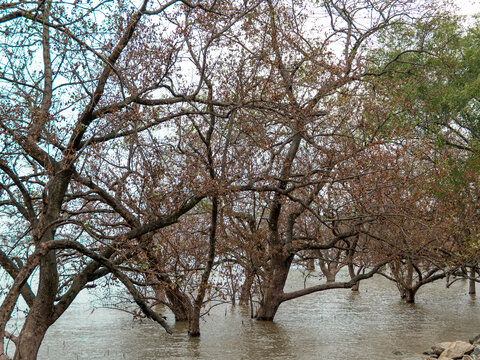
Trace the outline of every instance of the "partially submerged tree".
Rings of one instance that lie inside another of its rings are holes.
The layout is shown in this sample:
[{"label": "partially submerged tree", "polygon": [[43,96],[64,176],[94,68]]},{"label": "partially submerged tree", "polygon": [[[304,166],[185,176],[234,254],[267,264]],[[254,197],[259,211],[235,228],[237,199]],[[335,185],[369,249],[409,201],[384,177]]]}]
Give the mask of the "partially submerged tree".
[{"label": "partially submerged tree", "polygon": [[[1,194],[0,204],[3,218],[14,216],[16,225],[3,240],[0,264],[13,278],[0,309],[0,343],[3,353],[5,337],[14,340],[16,346],[15,359],[35,359],[46,330],[57,320],[86,286],[111,273],[124,284],[144,313],[171,332],[163,317],[153,311],[121,265],[142,253],[152,240],[152,233],[174,223],[209,194],[216,203],[212,187],[199,187],[191,170],[185,173],[179,157],[172,158],[167,145],[146,148],[145,143],[155,138],[169,136],[158,131],[159,125],[188,114],[212,114],[211,108],[198,109],[191,104],[211,104],[204,96],[206,67],[195,68],[188,83],[180,77],[185,65],[179,55],[193,54],[171,19],[183,15],[194,21],[203,15],[214,23],[216,16],[226,19],[225,25],[205,41],[210,44],[248,11],[250,4],[223,7],[215,2],[198,4],[186,1],[150,2],[146,0],[136,5],[103,2],[85,4],[45,1],[36,3],[16,2],[0,6],[0,23],[4,41],[1,46],[2,69],[0,80]],[[26,319],[17,337],[6,332],[6,327],[21,293],[28,306]],[[198,56],[204,56],[206,49],[202,48]],[[209,255],[208,266],[214,255]]]},{"label": "partially submerged tree", "polygon": [[[201,308],[215,293],[211,273],[218,268],[218,277],[229,277],[232,297],[238,292],[238,274],[243,272],[241,302],[251,301],[252,285],[260,299],[257,319],[272,320],[282,302],[327,289],[354,287],[390,262],[399,282],[407,276],[406,289],[414,290],[412,269],[429,272],[428,252],[444,248],[421,223],[433,214],[432,203],[420,199],[411,186],[420,175],[411,168],[426,161],[410,154],[422,145],[408,143],[417,114],[436,114],[422,105],[408,106],[408,97],[387,96],[383,90],[413,88],[406,77],[397,78],[410,56],[422,57],[428,49],[424,41],[398,41],[387,52],[380,52],[382,36],[398,29],[419,28],[420,38],[429,39],[439,23],[434,3],[407,0],[292,2],[277,0],[232,2],[146,1],[136,6],[117,3],[17,2],[0,6],[0,29],[6,40],[1,45],[1,58],[7,64],[0,74],[0,209],[2,218],[13,218],[8,237],[1,238],[0,265],[12,278],[0,309],[0,346],[7,337],[16,343],[15,359],[34,359],[47,329],[64,313],[82,289],[111,274],[122,282],[145,314],[169,329],[162,316],[154,312],[144,289],[152,287],[158,300],[170,306],[177,320],[189,320],[189,334],[198,336]],[[432,124],[460,153],[458,159],[476,159],[476,134],[477,104],[470,98],[452,120]],[[317,285],[287,293],[283,290],[295,256],[321,257],[330,275],[347,265],[351,280]],[[20,294],[28,305],[26,320],[19,334],[9,334],[6,327]],[[471,206],[445,228],[458,228],[460,218],[475,221],[477,192],[466,190],[474,180],[463,185]],[[451,253],[463,244],[464,234],[452,240]]]},{"label": "partially submerged tree", "polygon": [[[347,192],[349,182],[354,182],[368,171],[368,167],[355,166],[363,155],[365,151],[380,141],[380,130],[389,119],[377,102],[371,100],[372,93],[362,80],[367,80],[365,50],[373,44],[377,34],[398,23],[408,23],[419,17],[427,18],[434,15],[433,9],[416,8],[409,2],[347,2],[327,1],[314,4],[305,4],[267,1],[255,14],[256,21],[248,24],[249,37],[236,36],[242,58],[243,76],[238,76],[245,88],[249,89],[256,112],[238,113],[247,121],[262,124],[246,146],[260,150],[248,150],[252,155],[252,165],[260,181],[245,182],[243,189],[270,192],[266,217],[269,232],[267,241],[268,261],[263,288],[264,292],[257,318],[265,320],[272,320],[280,304],[290,299],[325,289],[337,287],[350,287],[367,274],[362,274],[350,281],[317,286],[286,294],[283,290],[294,255],[300,251],[326,248],[302,232],[301,219],[308,213],[314,215],[319,226],[331,230],[331,236],[325,247],[331,247],[345,239],[354,238],[367,218],[366,214],[348,212],[353,208],[345,205],[351,200],[335,193]],[[312,29],[309,15],[328,20],[318,29]],[[325,204],[329,196],[340,202],[332,204],[339,210],[332,215]],[[334,222],[341,223],[339,232],[332,231]],[[377,114],[368,119],[365,113]]]}]

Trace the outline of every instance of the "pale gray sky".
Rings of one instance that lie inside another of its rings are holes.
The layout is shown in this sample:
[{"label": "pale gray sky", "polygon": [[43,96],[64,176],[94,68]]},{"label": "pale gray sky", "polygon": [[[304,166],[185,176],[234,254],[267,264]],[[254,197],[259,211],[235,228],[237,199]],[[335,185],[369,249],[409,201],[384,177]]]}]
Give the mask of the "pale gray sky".
[{"label": "pale gray sky", "polygon": [[478,14],[480,11],[480,0],[455,0],[455,1],[457,5],[460,9],[459,11],[459,15],[471,15]]}]

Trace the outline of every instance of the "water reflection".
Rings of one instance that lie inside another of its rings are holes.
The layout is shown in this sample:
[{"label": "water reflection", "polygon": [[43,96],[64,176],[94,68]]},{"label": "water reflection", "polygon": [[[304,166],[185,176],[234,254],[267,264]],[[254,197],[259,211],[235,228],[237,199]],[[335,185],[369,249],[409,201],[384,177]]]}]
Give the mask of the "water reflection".
[{"label": "water reflection", "polygon": [[[188,339],[186,323],[174,323],[172,315],[167,318],[176,333],[170,337],[157,325],[149,321],[133,322],[128,314],[106,309],[99,309],[90,314],[89,304],[76,304],[48,331],[38,359],[143,359],[343,359],[349,358],[366,359],[403,359],[422,352],[435,342],[449,340],[466,339],[480,332],[480,306],[476,298],[467,294],[465,283],[458,282],[446,290],[444,281],[431,284],[420,290],[415,305],[403,303],[394,285],[380,276],[362,283],[358,293],[347,290],[332,290],[307,296],[284,304],[280,307],[276,321],[272,323],[260,322],[250,319],[250,309],[238,306],[233,308],[222,306],[214,308],[201,324],[202,338]],[[304,286],[298,273],[289,278],[289,290]],[[307,283],[314,284],[316,279],[309,279]]]}]

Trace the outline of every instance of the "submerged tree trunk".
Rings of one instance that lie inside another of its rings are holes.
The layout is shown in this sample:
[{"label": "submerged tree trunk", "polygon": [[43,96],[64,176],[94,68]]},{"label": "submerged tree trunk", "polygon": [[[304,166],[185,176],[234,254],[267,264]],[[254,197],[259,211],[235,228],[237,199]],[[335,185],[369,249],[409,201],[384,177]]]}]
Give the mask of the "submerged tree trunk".
[{"label": "submerged tree trunk", "polygon": [[218,197],[214,196],[212,198],[211,221],[209,239],[209,251],[206,266],[202,276],[197,296],[194,302],[193,310],[190,314],[189,321],[189,335],[193,337],[200,336],[200,328],[199,324],[201,308],[203,304],[208,285],[210,274],[212,270],[214,262],[216,249],[216,237],[218,214],[218,210],[219,202]]},{"label": "submerged tree trunk", "polygon": [[336,276],[338,270],[336,266],[332,266],[331,263],[327,264],[323,259],[319,259],[319,265],[322,272],[325,275],[327,283],[331,283],[335,282]]},{"label": "submerged tree trunk", "polygon": [[325,274],[326,276],[327,283],[331,283],[335,282],[336,276],[336,274],[332,272]]},{"label": "submerged tree trunk", "polygon": [[283,291],[288,275],[292,259],[290,256],[281,255],[279,254],[272,257],[272,273],[266,291],[259,308],[256,317],[258,320],[269,321],[273,321],[279,306],[284,300],[283,296],[284,292]]},{"label": "submerged tree trunk", "polygon": [[476,268],[477,267],[473,266],[470,268],[469,287],[469,294],[476,294],[475,278],[476,276]]},{"label": "submerged tree trunk", "polygon": [[[349,262],[348,265],[348,269],[350,278],[353,279],[357,275],[355,272],[354,266],[352,262]],[[351,291],[353,291],[358,292],[359,290],[360,281],[358,281],[352,286]],[[360,274],[360,270],[359,268],[358,274]]]},{"label": "submerged tree trunk", "polygon": [[[349,248],[347,254],[348,254],[347,259],[347,265],[350,278],[351,279],[355,278],[355,276],[360,274],[362,266],[360,266],[357,273],[355,271],[354,261],[354,257],[356,250],[357,245],[359,241],[359,235],[357,235],[354,239],[352,243],[349,242],[351,241],[345,240],[345,242]],[[358,292],[359,290],[360,281],[358,281],[352,286],[351,291]]]},{"label": "submerged tree trunk", "polygon": [[189,319],[189,323],[188,334],[192,337],[199,337],[200,335],[200,312],[201,308],[196,308],[194,307],[190,315]]},{"label": "submerged tree trunk", "polygon": [[189,321],[189,314],[191,311],[191,303],[187,295],[182,292],[175,286],[174,288],[167,288],[166,292],[166,296],[169,302],[169,309],[173,312],[175,317],[175,321]]},{"label": "submerged tree trunk", "polygon": [[409,288],[405,289],[405,301],[408,303],[415,303],[415,299],[416,289],[412,288]]},{"label": "submerged tree trunk", "polygon": [[416,290],[413,285],[413,275],[414,269],[413,264],[411,259],[410,258],[407,260],[406,271],[407,271],[406,278],[405,295],[405,299],[407,303],[414,303],[415,301],[415,296]]}]

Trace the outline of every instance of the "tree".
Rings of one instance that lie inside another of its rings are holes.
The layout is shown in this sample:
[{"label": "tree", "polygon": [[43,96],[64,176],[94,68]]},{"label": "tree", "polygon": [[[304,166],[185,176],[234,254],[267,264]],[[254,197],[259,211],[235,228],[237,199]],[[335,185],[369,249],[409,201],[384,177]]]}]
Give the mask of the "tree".
[{"label": "tree", "polygon": [[[360,213],[349,213],[349,198],[340,194],[346,194],[349,184],[369,170],[355,164],[368,162],[360,160],[364,152],[380,140],[379,131],[388,120],[377,102],[368,103],[372,94],[365,81],[367,65],[364,50],[373,45],[376,34],[398,23],[408,23],[418,16],[427,18],[435,14],[428,9],[414,8],[408,2],[345,2],[329,1],[313,4],[305,4],[268,1],[256,9],[254,22],[247,27],[248,35],[235,37],[241,55],[238,66],[242,71],[238,81],[244,87],[244,103],[251,104],[252,111],[238,111],[237,116],[242,117],[246,132],[251,134],[244,147],[251,157],[248,167],[254,170],[257,177],[238,185],[239,190],[263,192],[268,193],[268,211],[265,215],[268,228],[267,246],[268,260],[263,288],[263,298],[257,314],[257,319],[272,320],[281,302],[317,291],[338,287],[350,287],[368,274],[361,274],[348,282],[325,284],[287,294],[283,290],[293,258],[297,252],[334,246],[345,239],[353,239],[359,232],[359,227],[372,216]],[[306,213],[314,215],[318,228],[330,229],[330,237],[325,247],[306,235],[300,225]],[[328,20],[329,27],[324,26],[321,31],[311,31],[308,13]],[[252,123],[257,125],[255,135],[247,128]],[[334,223],[341,229],[336,235]],[[329,212],[330,208],[336,208],[338,212]],[[365,116],[369,112],[372,116],[371,120]],[[362,20],[368,16],[368,25]]]},{"label": "tree", "polygon": [[[211,188],[201,188],[192,183],[191,171],[183,174],[179,156],[171,157],[166,147],[157,146],[147,149],[144,143],[154,138],[167,138],[158,131],[162,124],[184,115],[211,113],[210,109],[196,109],[192,104],[209,104],[203,95],[206,67],[199,68],[188,84],[180,77],[183,65],[179,56],[193,52],[182,39],[181,30],[170,19],[181,16],[194,21],[203,14],[212,22],[215,16],[228,19],[225,26],[205,41],[211,43],[230,27],[231,23],[249,11],[250,4],[228,7],[215,3],[193,3],[186,1],[146,2],[136,5],[102,2],[85,4],[48,1],[6,3],[0,7],[0,26],[5,38],[1,50],[2,63],[6,64],[0,75],[1,112],[0,123],[2,143],[0,165],[2,179],[0,204],[3,217],[14,216],[15,225],[3,240],[0,264],[13,280],[0,308],[0,341],[3,353],[5,336],[15,341],[15,359],[34,359],[47,329],[61,316],[82,289],[110,273],[122,282],[145,314],[170,331],[164,319],[149,306],[122,265],[149,247],[154,232],[173,224],[208,195],[216,202]],[[18,336],[5,332],[6,327],[20,293],[28,305],[28,315]],[[230,11],[226,17],[222,10]],[[38,268],[37,276],[31,274]]]},{"label": "tree", "polygon": [[[385,74],[390,80],[378,85],[377,90],[392,107],[392,111],[398,122],[416,129],[416,134],[427,139],[436,150],[429,158],[439,170],[430,183],[431,189],[446,214],[450,214],[448,236],[444,236],[446,245],[442,250],[445,256],[449,257],[451,262],[463,268],[464,277],[470,278],[470,293],[475,291],[475,274],[478,261],[478,218],[478,196],[475,191],[478,181],[479,114],[478,110],[479,72],[478,62],[480,54],[479,49],[478,23],[469,28],[462,27],[461,18],[446,17],[437,19],[430,37],[424,36],[424,29],[432,25],[421,22],[409,29],[401,27],[383,39],[384,51],[374,55],[380,60],[376,72]],[[402,54],[401,62],[390,62],[399,47],[412,42],[420,44],[425,51],[423,53],[413,52]],[[467,274],[466,267],[470,267],[470,275]]]}]

